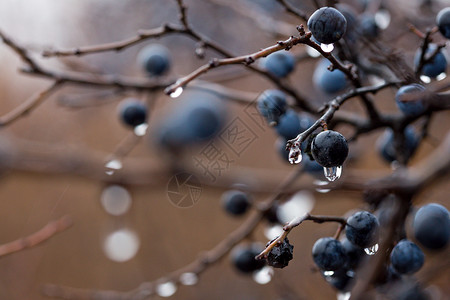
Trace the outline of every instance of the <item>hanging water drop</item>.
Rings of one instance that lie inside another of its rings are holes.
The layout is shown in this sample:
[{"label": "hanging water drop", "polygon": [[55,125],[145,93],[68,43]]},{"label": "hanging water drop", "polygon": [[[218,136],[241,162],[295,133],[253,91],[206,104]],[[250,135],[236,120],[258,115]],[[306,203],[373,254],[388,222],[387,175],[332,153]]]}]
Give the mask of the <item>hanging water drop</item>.
[{"label": "hanging water drop", "polygon": [[301,162],[302,158],[301,150],[300,149],[300,145],[297,143],[295,143],[295,144],[291,146],[289,153],[289,162],[292,164],[297,164]]},{"label": "hanging water drop", "polygon": [[157,294],[161,297],[169,297],[173,295],[176,291],[177,290],[177,286],[172,282],[169,281],[158,285],[156,288],[156,290]]},{"label": "hanging water drop", "polygon": [[342,166],[339,166],[335,167],[328,167],[330,168],[324,167],[324,174],[327,179],[327,180],[332,181],[338,180],[341,176],[342,172]]},{"label": "hanging water drop", "polygon": [[188,272],[180,275],[179,280],[181,284],[187,286],[191,286],[197,284],[198,280],[198,276],[194,273],[190,272]]},{"label": "hanging water drop", "polygon": [[110,159],[105,165],[105,167],[109,170],[107,170],[104,172],[108,175],[113,175],[115,170],[118,170],[122,168],[122,163],[120,160],[116,159]]},{"label": "hanging water drop", "polygon": [[388,10],[384,9],[381,9],[376,12],[374,17],[375,19],[375,21],[378,27],[383,30],[387,28],[389,25],[391,20],[391,16]]},{"label": "hanging water drop", "polygon": [[134,128],[134,132],[136,136],[144,136],[146,133],[148,128],[148,124],[146,123],[144,123],[139,125],[135,127]]},{"label": "hanging water drop", "polygon": [[343,293],[338,293],[337,296],[337,300],[349,300],[351,296],[351,292],[341,292]]},{"label": "hanging water drop", "polygon": [[266,266],[260,270],[253,273],[253,280],[257,283],[263,285],[269,283],[272,279],[273,274],[274,272],[272,267]]},{"label": "hanging water drop", "polygon": [[437,81],[440,81],[446,78],[447,76],[445,72],[443,72],[439,74],[436,78]]},{"label": "hanging water drop", "polygon": [[321,56],[320,52],[319,52],[315,49],[311,47],[306,47],[306,53],[311,57],[315,58]]},{"label": "hanging water drop", "polygon": [[[329,182],[327,181],[318,180],[314,180],[313,183],[314,184],[317,186],[324,186],[328,185]],[[327,193],[332,190],[330,189],[329,189],[317,187],[315,190],[320,193]]]},{"label": "hanging water drop", "polygon": [[323,51],[328,53],[332,52],[334,48],[334,44],[323,44],[323,42],[320,46]]},{"label": "hanging water drop", "polygon": [[421,75],[420,78],[424,83],[429,83],[431,82],[431,78],[425,75]]},{"label": "hanging water drop", "polygon": [[179,87],[175,89],[175,92],[174,90],[171,94],[170,92],[170,97],[172,98],[176,98],[178,97],[182,94],[183,90],[183,88],[181,87]]},{"label": "hanging water drop", "polygon": [[364,249],[364,250],[366,254],[371,256],[376,254],[379,248],[379,246],[380,245],[376,244],[372,246]]}]

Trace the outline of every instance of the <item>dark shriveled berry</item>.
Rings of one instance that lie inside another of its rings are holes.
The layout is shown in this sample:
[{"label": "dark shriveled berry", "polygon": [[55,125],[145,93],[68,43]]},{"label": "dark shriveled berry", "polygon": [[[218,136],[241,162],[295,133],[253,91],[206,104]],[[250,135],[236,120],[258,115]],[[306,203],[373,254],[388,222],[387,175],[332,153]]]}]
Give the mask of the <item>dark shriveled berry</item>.
[{"label": "dark shriveled berry", "polygon": [[375,244],[378,238],[379,221],[376,216],[366,211],[361,211],[354,214],[347,219],[347,224],[345,227],[345,231],[347,239],[352,243],[357,246],[364,248],[371,246]]},{"label": "dark shriveled berry", "polygon": [[334,271],[339,269],[345,265],[346,259],[346,254],[341,242],[331,237],[325,237],[316,241],[312,249],[312,253],[313,259],[316,264],[321,270],[328,271]]},{"label": "dark shriveled berry", "polygon": [[396,271],[401,274],[409,274],[417,272],[421,268],[424,263],[424,254],[418,246],[412,242],[408,240],[401,240],[393,249],[390,256],[391,264]]},{"label": "dark shriveled berry", "polygon": [[349,151],[347,142],[344,136],[337,132],[332,130],[328,130],[320,133],[315,137],[312,143],[311,152],[314,159],[322,166],[327,168],[341,166],[347,157]]},{"label": "dark shriveled berry", "polygon": [[308,20],[307,25],[309,29],[317,41],[321,43],[327,44],[331,44],[337,42],[345,34],[347,26],[347,22],[343,14],[336,9],[331,7],[322,7],[313,13]]},{"label": "dark shriveled berry", "polygon": [[437,250],[446,247],[450,239],[450,216],[448,211],[443,205],[432,203],[422,207],[416,212],[413,223],[413,227],[415,238],[424,246],[429,249]]},{"label": "dark shriveled berry", "polygon": [[162,45],[156,44],[152,44],[143,48],[139,53],[138,57],[138,61],[141,65],[145,72],[152,76],[160,76],[168,72],[170,68],[171,64],[170,54],[168,49]]},{"label": "dark shriveled berry", "polygon": [[[287,266],[288,266],[289,261],[293,259],[293,248],[294,246],[290,244],[288,239],[286,237],[283,242],[280,244],[275,245],[275,246],[268,254],[267,259],[268,265],[273,267],[276,268],[283,268]],[[267,247],[271,242],[270,242],[265,246]]]},{"label": "dark shriveled berry", "polygon": [[232,215],[233,215],[237,216],[242,215],[247,211],[250,206],[250,202],[249,197],[246,193],[236,190],[232,190],[225,192],[222,196],[222,204],[226,211]]}]

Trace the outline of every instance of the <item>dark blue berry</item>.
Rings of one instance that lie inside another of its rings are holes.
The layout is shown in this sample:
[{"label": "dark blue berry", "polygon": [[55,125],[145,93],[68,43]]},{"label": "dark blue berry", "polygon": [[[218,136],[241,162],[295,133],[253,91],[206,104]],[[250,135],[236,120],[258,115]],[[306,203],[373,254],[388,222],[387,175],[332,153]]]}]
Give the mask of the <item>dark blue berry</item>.
[{"label": "dark blue berry", "polygon": [[347,22],[344,16],[337,9],[330,7],[322,7],[313,13],[308,20],[307,25],[309,29],[315,38],[321,43],[327,44],[331,44],[336,42],[343,37],[346,31]]},{"label": "dark blue berry", "polygon": [[417,271],[421,268],[424,263],[425,256],[418,246],[412,242],[408,240],[401,240],[392,250],[390,258],[391,264],[396,271],[401,274],[409,274],[413,273]]},{"label": "dark blue berry", "polygon": [[278,123],[275,128],[278,134],[286,139],[292,139],[296,137],[300,132],[302,128],[301,127],[301,122],[299,116],[294,110],[290,109],[288,109],[285,114],[281,116]]},{"label": "dark blue berry", "polygon": [[316,241],[312,249],[312,253],[313,259],[316,264],[321,270],[330,271],[334,271],[339,269],[345,265],[346,259],[345,251],[342,246],[341,242],[331,237],[325,237]]},{"label": "dark blue berry", "polygon": [[236,216],[244,214],[249,208],[251,204],[250,201],[249,197],[246,193],[236,190],[232,190],[225,192],[222,196],[222,204],[226,211],[232,215],[236,215]]},{"label": "dark blue berry", "polygon": [[412,84],[410,85],[402,86],[397,92],[395,96],[395,100],[398,107],[405,115],[411,115],[409,116],[418,115],[422,113],[426,110],[426,107],[423,100],[423,96],[420,95],[421,92],[425,91],[425,87],[421,85],[417,84]]},{"label": "dark blue berry", "polygon": [[348,291],[353,287],[354,279],[354,272],[351,270],[344,269],[340,269],[336,271],[335,271],[333,275],[329,276],[324,276],[326,281],[335,288],[340,291]]},{"label": "dark blue berry", "polygon": [[328,94],[333,94],[338,92],[344,89],[347,85],[347,79],[345,74],[341,71],[336,69],[332,71],[327,70],[329,65],[330,65],[329,61],[325,59],[321,59],[317,65],[313,74],[313,82],[316,88]]},{"label": "dark blue berry", "polygon": [[349,269],[355,269],[358,265],[361,260],[365,255],[365,253],[363,249],[350,242],[347,238],[344,238],[341,242],[345,252],[347,259],[346,264],[346,268]]},{"label": "dark blue berry", "polygon": [[328,130],[320,133],[316,136],[312,142],[311,148],[311,152],[314,159],[322,166],[327,168],[341,166],[347,157],[349,151],[347,142],[344,136],[337,132],[332,130]]},{"label": "dark blue berry", "polygon": [[415,215],[413,223],[414,234],[416,239],[424,246],[427,248],[436,250],[445,248],[449,242],[450,236],[450,218],[448,210],[444,206],[435,203],[431,203],[420,208]]},{"label": "dark blue berry", "polygon": [[440,11],[439,12],[436,17],[436,23],[442,35],[448,39],[450,39],[450,7],[446,7]]},{"label": "dark blue berry", "polygon": [[[446,71],[447,65],[447,61],[444,55],[440,49],[436,54],[431,60],[424,64],[420,74],[433,78]],[[437,44],[429,44],[426,53],[424,57],[426,62],[430,57],[430,56],[434,54],[437,48]],[[419,48],[416,52],[414,59],[414,62],[416,69],[419,67],[421,54],[422,54],[422,48]]]},{"label": "dark blue berry", "polygon": [[347,224],[345,227],[345,231],[347,239],[353,244],[362,248],[370,247],[376,244],[378,238],[379,222],[376,216],[366,211],[360,211],[350,216],[347,220]]},{"label": "dark blue berry", "polygon": [[360,18],[359,24],[360,28],[360,32],[364,38],[376,38],[379,34],[379,28],[375,20],[375,19],[374,15],[370,14],[363,14]]},{"label": "dark blue berry", "polygon": [[201,94],[188,95],[164,120],[157,131],[157,141],[162,147],[174,150],[178,148],[187,146],[213,139],[222,129],[226,120],[226,112],[221,104],[217,99],[206,96]]},{"label": "dark blue berry", "polygon": [[305,154],[304,153],[302,160],[303,167],[305,171],[317,177],[318,177],[322,178],[324,174],[323,171],[323,166],[322,166],[316,162],[318,161],[313,160],[309,155]]},{"label": "dark blue berry", "polygon": [[[287,266],[288,266],[289,261],[293,259],[293,248],[294,246],[290,244],[288,238],[285,238],[283,242],[279,244],[275,245],[269,253],[268,252],[267,259],[268,265],[273,267],[276,268],[283,268]],[[270,243],[270,242],[265,246],[267,247]]]},{"label": "dark blue berry", "polygon": [[295,64],[295,60],[294,56],[290,53],[286,51],[279,51],[269,55],[263,62],[263,65],[266,70],[273,75],[280,78],[286,77],[288,75],[294,70]]},{"label": "dark blue berry", "polygon": [[280,117],[286,112],[287,106],[286,97],[284,93],[278,90],[265,90],[257,99],[257,107],[259,111],[267,120],[270,125],[276,125],[279,121]]},{"label": "dark blue berry", "polygon": [[147,106],[138,100],[136,99],[130,98],[125,100],[121,103],[119,107],[119,111],[120,117],[124,124],[131,127],[135,127],[142,124],[146,122],[147,116]]},{"label": "dark blue berry", "polygon": [[233,264],[240,272],[247,273],[251,273],[260,269],[265,266],[265,260],[256,260],[255,257],[265,248],[258,244],[252,244],[250,245],[241,245],[234,248],[231,254]]},{"label": "dark blue berry", "polygon": [[[388,128],[380,137],[377,142],[377,147],[380,154],[383,159],[389,163],[397,160],[394,142],[394,137],[392,129]],[[405,128],[404,134],[404,138],[402,152],[407,158],[410,158],[415,152],[419,144],[419,138],[414,129],[413,126],[410,125]]]},{"label": "dark blue berry", "polygon": [[170,55],[168,49],[161,45],[157,44],[153,44],[147,46],[140,51],[138,57],[138,61],[142,66],[145,72],[152,76],[160,76],[168,72],[169,68],[170,70],[171,62]]}]

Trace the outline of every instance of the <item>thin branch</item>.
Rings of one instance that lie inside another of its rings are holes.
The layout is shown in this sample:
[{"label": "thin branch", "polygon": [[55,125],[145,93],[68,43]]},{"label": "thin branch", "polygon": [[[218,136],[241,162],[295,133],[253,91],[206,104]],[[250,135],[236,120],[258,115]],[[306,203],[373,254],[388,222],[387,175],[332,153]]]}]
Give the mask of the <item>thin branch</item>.
[{"label": "thin branch", "polygon": [[286,11],[306,22],[308,21],[308,17],[307,14],[297,8],[285,0],[277,0],[281,5],[285,7]]},{"label": "thin branch", "polygon": [[297,168],[284,180],[276,190],[274,194],[267,199],[262,205],[263,209],[254,211],[241,226],[230,234],[212,249],[202,254],[198,259],[187,265],[165,276],[151,282],[145,282],[135,289],[128,292],[123,292],[96,290],[81,289],[54,285],[47,285],[43,287],[43,292],[46,296],[65,299],[91,299],[95,294],[95,299],[102,300],[116,300],[139,299],[145,298],[155,294],[155,289],[157,285],[169,281],[178,284],[180,276],[188,271],[198,275],[205,271],[208,267],[214,264],[224,257],[231,249],[241,241],[250,235],[261,221],[264,215],[281,195],[285,189],[292,185],[302,172],[301,168]]},{"label": "thin branch", "polygon": [[120,51],[151,38],[157,38],[167,34],[176,33],[185,33],[185,28],[181,26],[173,24],[167,24],[162,26],[147,30],[139,30],[136,36],[131,37],[120,41],[96,45],[90,46],[81,47],[70,49],[47,49],[42,52],[42,56],[47,57],[81,56],[84,55],[112,51]]},{"label": "thin branch", "polygon": [[0,127],[8,125],[13,122],[29,113],[34,109],[46,99],[53,93],[59,89],[60,89],[64,82],[62,81],[55,81],[53,84],[44,90],[34,95],[30,98],[14,109],[6,114],[0,117]]},{"label": "thin branch", "polygon": [[38,231],[30,235],[2,245],[0,245],[0,257],[4,256],[30,248],[38,245],[46,241],[54,236],[58,233],[66,230],[71,227],[73,223],[71,218],[66,215],[59,219],[51,222]]},{"label": "thin branch", "polygon": [[274,247],[280,243],[282,243],[288,235],[292,229],[298,226],[305,221],[308,220],[318,223],[331,222],[337,222],[344,226],[346,225],[346,219],[341,217],[329,216],[309,215],[311,214],[307,213],[305,215],[295,218],[288,223],[288,224],[283,227],[283,233],[275,239],[268,245],[266,247],[262,252],[255,257],[255,259],[261,259],[265,258]]},{"label": "thin branch", "polygon": [[335,113],[345,101],[349,99],[362,94],[371,93],[376,93],[384,88],[389,87],[397,83],[387,83],[378,86],[368,87],[363,87],[352,90],[342,95],[338,96],[329,102],[326,106],[326,110],[320,118],[312,125],[306,130],[298,135],[293,139],[287,141],[286,149],[288,150],[292,147],[296,145],[300,145],[306,138],[318,128],[322,126],[328,122],[332,119]]}]

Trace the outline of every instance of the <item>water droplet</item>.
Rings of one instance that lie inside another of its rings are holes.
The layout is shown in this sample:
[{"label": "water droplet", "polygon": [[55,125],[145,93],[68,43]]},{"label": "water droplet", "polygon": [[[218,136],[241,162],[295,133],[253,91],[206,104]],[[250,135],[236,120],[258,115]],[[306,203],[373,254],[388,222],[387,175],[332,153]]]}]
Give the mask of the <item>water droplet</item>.
[{"label": "water droplet", "polygon": [[107,236],[104,242],[103,248],[105,253],[108,258],[114,261],[119,262],[124,262],[129,260],[135,256],[139,248],[140,242],[138,236],[134,232],[127,229],[121,229],[112,233]]},{"label": "water droplet", "polygon": [[146,123],[144,123],[139,125],[135,127],[134,128],[134,132],[136,136],[144,136],[146,133],[148,128],[148,124]]},{"label": "water droplet", "polygon": [[364,249],[364,250],[366,254],[371,256],[376,254],[379,248],[379,246],[380,245],[376,244],[372,246]]},{"label": "water droplet", "polygon": [[280,236],[283,231],[283,227],[280,225],[276,224],[274,225],[270,225],[265,227],[264,232],[265,237],[269,240],[272,240],[277,237]]},{"label": "water droplet", "polygon": [[182,93],[183,92],[183,88],[182,87],[178,87],[176,90],[171,93],[170,92],[170,97],[172,98],[176,98],[180,96]]},{"label": "water droplet", "polygon": [[117,185],[110,185],[104,189],[101,195],[101,203],[106,212],[112,215],[117,216],[125,214],[131,206],[131,196],[127,190],[121,186]]},{"label": "water droplet", "polygon": [[315,58],[321,56],[320,52],[319,52],[315,49],[311,47],[307,46],[309,47],[306,47],[306,53],[311,57]]},{"label": "water droplet", "polygon": [[[327,181],[318,180],[314,180],[313,183],[314,184],[318,186],[325,186],[329,184],[329,182]],[[315,190],[320,193],[327,193],[331,191],[331,189],[320,188],[316,188]]]},{"label": "water droplet", "polygon": [[112,175],[114,174],[114,170],[118,170],[122,168],[122,163],[120,160],[116,159],[113,159],[109,161],[105,164],[105,166],[108,170],[104,172],[108,175]]},{"label": "water droplet", "polygon": [[181,274],[179,279],[181,284],[187,286],[191,286],[197,284],[198,280],[198,276],[194,273],[190,272],[185,273]]},{"label": "water droplet", "polygon": [[375,14],[375,21],[378,27],[383,30],[387,28],[389,25],[391,20],[391,16],[388,10],[383,9],[379,9]]},{"label": "water droplet", "polygon": [[333,51],[334,47],[334,44],[323,44],[323,42],[320,46],[323,51],[328,53]]},{"label": "water droplet", "polygon": [[303,189],[302,191],[298,192],[292,196],[289,200],[283,203],[278,207],[277,212],[277,216],[281,223],[285,223],[289,222],[300,215],[311,212],[314,207],[315,199],[312,193]]},{"label": "water droplet", "polygon": [[329,276],[333,276],[334,275],[334,271],[325,271],[324,270],[323,275],[328,277]]},{"label": "water droplet", "polygon": [[425,75],[421,75],[420,78],[424,83],[429,83],[431,82],[431,78]]},{"label": "water droplet", "polygon": [[289,162],[292,164],[297,164],[301,162],[302,158],[301,150],[300,149],[300,145],[297,143],[293,143],[295,144],[291,146],[289,153]]},{"label": "water droplet", "polygon": [[446,78],[447,76],[445,72],[443,72],[437,76],[436,79],[438,81],[440,81]]},{"label": "water droplet", "polygon": [[272,278],[274,273],[273,268],[267,266],[253,273],[253,280],[257,283],[262,285],[266,284],[270,282]]},{"label": "water droplet", "polygon": [[341,292],[337,294],[337,300],[349,300],[351,296],[351,292],[348,292],[342,293]]},{"label": "water droplet", "polygon": [[161,297],[169,297],[176,293],[177,287],[174,283],[169,281],[158,285],[156,288],[156,293]]},{"label": "water droplet", "polygon": [[339,166],[335,167],[328,167],[330,168],[324,167],[324,173],[326,178],[330,181],[334,181],[340,178],[342,173],[342,166]]}]

